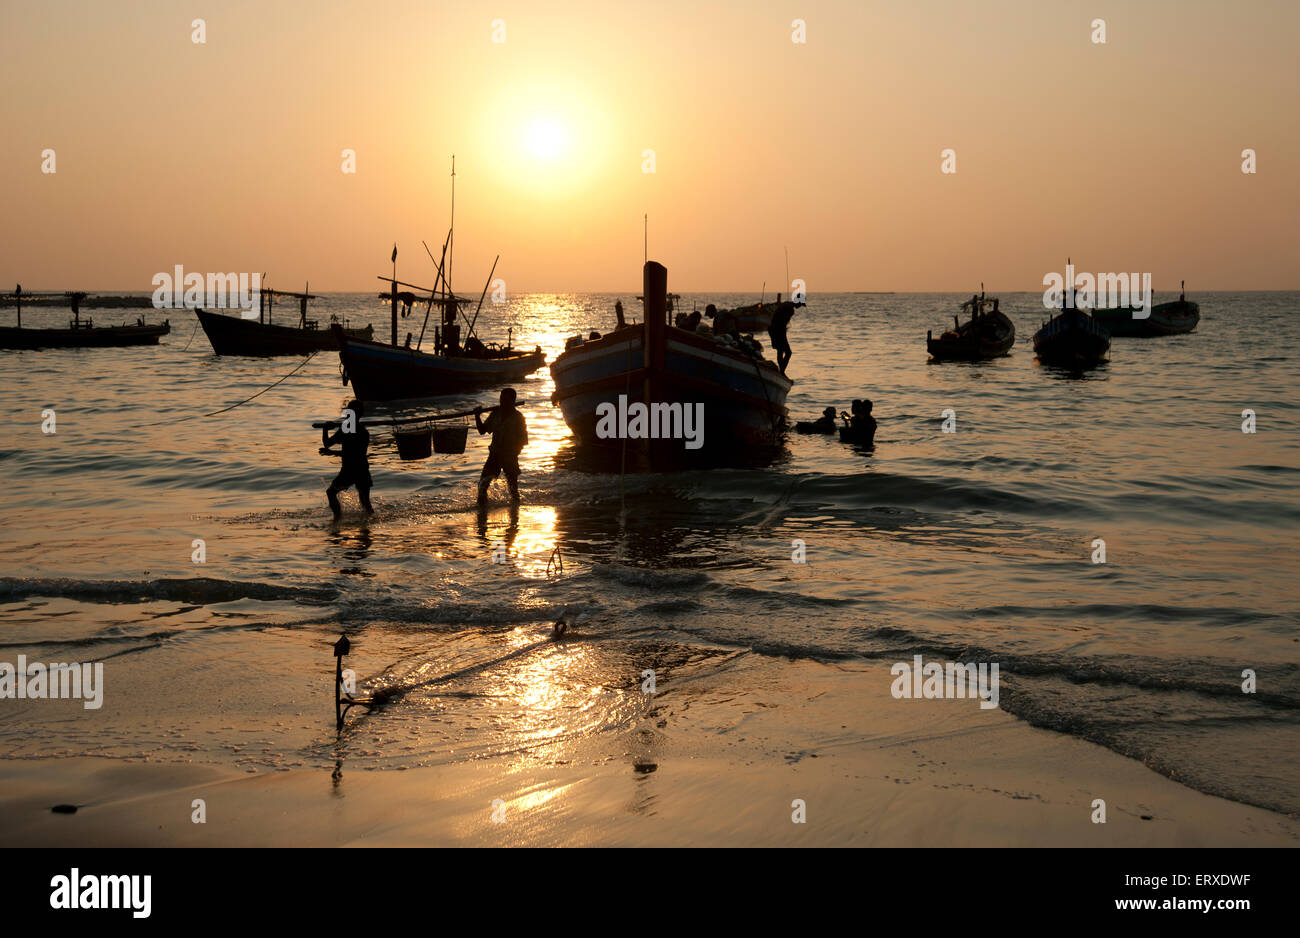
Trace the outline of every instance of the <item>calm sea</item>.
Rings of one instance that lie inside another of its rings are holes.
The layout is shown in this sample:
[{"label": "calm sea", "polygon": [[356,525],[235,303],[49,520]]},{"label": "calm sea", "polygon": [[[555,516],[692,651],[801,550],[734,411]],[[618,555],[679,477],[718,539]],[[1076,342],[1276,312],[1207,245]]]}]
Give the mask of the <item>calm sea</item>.
[{"label": "calm sea", "polygon": [[[348,398],[335,354],[322,352],[286,381],[229,413],[200,417],[266,389],[301,361],[215,358],[191,313],[173,311],[173,333],[156,349],[1,352],[0,660],[104,662],[105,706],[92,712],[73,702],[7,701],[0,705],[0,756],[29,758],[75,755],[231,764],[258,771],[302,765],[397,769],[517,751],[562,752],[586,736],[625,730],[647,715],[638,684],[644,667],[684,678],[741,653],[833,661],[856,656],[1001,662],[1001,708],[1031,723],[1096,741],[1197,789],[1281,811],[1300,812],[1300,689],[1296,535],[1300,514],[1300,293],[1199,294],[1203,319],[1195,334],[1167,339],[1115,339],[1110,363],[1079,378],[1037,366],[1028,341],[1043,315],[1039,293],[1001,296],[1018,334],[1011,356],[977,365],[927,363],[924,334],[951,322],[958,295],[814,295],[792,323],[793,418],[870,396],[880,428],[871,454],[823,437],[791,437],[786,455],[770,468],[622,477],[580,471],[545,368],[520,385],[532,444],[524,453],[523,505],[512,514],[498,490],[486,515],[474,511],[474,481],[486,448],[474,438],[466,455],[399,462],[391,438],[376,432],[371,458],[378,516],[331,522],[322,493],[338,462],[319,456],[312,421],[336,416]],[[557,354],[570,334],[612,327],[614,295],[523,295],[483,312],[481,332]],[[334,740],[330,643],[346,629],[363,689],[392,695],[384,709],[357,718],[343,744]],[[370,322],[387,338],[387,313],[370,294],[325,296],[312,313]],[[579,643],[537,645],[562,610],[581,618]],[[66,311],[26,311],[25,325],[62,322]],[[439,401],[445,410],[492,400],[491,393]],[[728,307],[753,296],[686,296]],[[99,310],[95,320],[135,319],[135,311]],[[42,410],[56,411],[56,434],[42,433]],[[1257,433],[1242,433],[1245,409],[1255,412]],[[1245,670],[1256,673],[1257,692],[1242,693]],[[1106,563],[1093,563],[1095,539],[1105,540]],[[794,541],[805,543],[806,564],[792,563]],[[634,292],[620,298],[639,320]]]}]

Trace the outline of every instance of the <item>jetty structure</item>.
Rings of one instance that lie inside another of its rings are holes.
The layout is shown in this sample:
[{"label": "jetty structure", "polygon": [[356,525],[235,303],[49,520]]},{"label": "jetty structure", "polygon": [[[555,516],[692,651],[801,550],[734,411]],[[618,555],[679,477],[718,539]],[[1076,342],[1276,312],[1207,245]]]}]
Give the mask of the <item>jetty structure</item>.
[{"label": "jetty structure", "polygon": [[955,314],[953,328],[945,331],[936,339],[931,331],[927,331],[927,349],[931,357],[937,361],[981,361],[999,357],[1009,353],[1015,342],[1015,328],[1010,319],[1001,311],[998,298],[986,298],[982,283],[980,295],[962,304],[962,310],[969,313],[970,317],[964,324]]},{"label": "jetty structure", "polygon": [[1114,337],[1159,337],[1184,334],[1194,331],[1200,320],[1199,304],[1185,298],[1185,281],[1181,281],[1179,300],[1152,306],[1147,317],[1136,317],[1134,309],[1119,307],[1093,310],[1092,316]]},{"label": "jetty structure", "polygon": [[[321,329],[318,320],[308,318],[308,301],[319,298],[307,292],[309,283],[302,293],[262,288],[259,293],[259,307],[256,319],[201,309],[194,310],[215,354],[223,356],[269,357],[306,354],[315,351],[339,349],[339,341],[332,329]],[[278,296],[299,301],[299,315],[296,324],[277,324],[272,321],[274,301]],[[373,334],[373,327],[368,325],[358,330],[334,323],[344,334],[359,339],[369,339]]]},{"label": "jetty structure", "polygon": [[[643,270],[644,321],[603,335],[573,336],[551,366],[555,387],[551,401],[559,407],[580,448],[618,456],[620,464],[637,471],[664,471],[682,467],[763,464],[778,452],[784,440],[787,418],[785,400],[794,383],[750,341],[681,328],[669,323],[667,269],[655,261],[646,261]],[[691,415],[700,415],[702,425],[694,429],[686,426]],[[697,430],[691,440],[676,431]]]},{"label": "jetty structure", "polygon": [[[89,294],[82,291],[73,291],[46,293],[25,293],[18,284],[13,292],[0,299],[6,307],[11,304],[15,307],[16,325],[0,327],[0,349],[101,348],[146,345],[156,345],[162,337],[170,332],[169,319],[160,324],[147,324],[141,316],[134,324],[124,323],[120,325],[95,325],[93,318],[81,318],[80,306]],[[45,306],[58,296],[64,297],[71,307],[72,317],[67,328],[42,328],[24,327],[22,323],[22,304],[30,298],[40,298]]]}]

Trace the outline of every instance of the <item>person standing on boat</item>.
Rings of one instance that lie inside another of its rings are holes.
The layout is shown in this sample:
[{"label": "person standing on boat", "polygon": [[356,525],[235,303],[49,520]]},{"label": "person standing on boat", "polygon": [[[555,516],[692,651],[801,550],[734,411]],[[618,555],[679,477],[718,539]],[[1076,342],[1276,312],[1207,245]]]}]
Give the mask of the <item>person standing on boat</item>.
[{"label": "person standing on boat", "polygon": [[626,325],[623,306],[621,300],[616,300],[615,307],[615,312],[617,320],[616,329],[623,329]]},{"label": "person standing on boat", "polygon": [[347,407],[354,414],[355,428],[349,433],[341,426],[331,437],[328,426],[322,427],[322,455],[335,455],[330,448],[334,443],[342,443],[342,465],[340,471],[327,489],[327,498],[335,518],[339,517],[342,511],[337,495],[345,489],[355,485],[362,508],[368,514],[374,513],[369,496],[372,483],[368,462],[369,432],[361,422],[363,406],[359,400],[352,400]]},{"label": "person standing on boat", "polygon": [[773,348],[777,354],[777,363],[780,370],[783,375],[792,356],[792,351],[788,340],[787,331],[788,325],[795,312],[795,304],[790,301],[778,302],[769,325],[768,332]]},{"label": "person standing on boat", "polygon": [[525,419],[516,407],[516,391],[512,388],[504,388],[501,393],[499,405],[485,421],[482,417],[483,407],[476,407],[474,412],[476,428],[480,434],[491,433],[492,437],[487,458],[479,478],[477,502],[481,505],[486,504],[488,487],[504,471],[512,502],[519,502],[518,479],[520,472],[518,461],[519,454],[528,442],[528,438]]}]

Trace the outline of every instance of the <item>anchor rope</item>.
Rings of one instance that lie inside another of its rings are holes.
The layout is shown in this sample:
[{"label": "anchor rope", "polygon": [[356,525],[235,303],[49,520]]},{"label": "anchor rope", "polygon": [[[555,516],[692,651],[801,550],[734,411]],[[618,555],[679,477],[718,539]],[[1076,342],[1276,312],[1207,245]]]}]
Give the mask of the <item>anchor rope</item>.
[{"label": "anchor rope", "polygon": [[318,352],[312,351],[292,370],[271,384],[247,398],[229,406],[211,412],[200,414],[193,414],[181,417],[164,420],[142,425],[142,427],[150,427],[176,423],[191,419],[210,417],[225,413],[253,400],[282,383],[302,369]]}]

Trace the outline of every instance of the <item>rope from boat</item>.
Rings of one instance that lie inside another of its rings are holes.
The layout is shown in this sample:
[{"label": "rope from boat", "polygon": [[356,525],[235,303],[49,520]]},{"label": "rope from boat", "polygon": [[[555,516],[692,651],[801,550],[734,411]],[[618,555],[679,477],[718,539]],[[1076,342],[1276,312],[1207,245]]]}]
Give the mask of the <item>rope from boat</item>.
[{"label": "rope from boat", "polygon": [[225,413],[253,400],[282,383],[302,369],[318,352],[312,351],[292,370],[276,381],[247,398],[241,401],[223,408],[207,413],[190,415],[143,425],[141,427],[150,427],[181,422],[187,420],[214,416]]},{"label": "rope from boat", "polygon": [[186,345],[181,351],[186,351],[190,345],[196,333],[199,326],[199,320],[196,318],[195,326],[188,341]]},{"label": "rope from boat", "polygon": [[746,354],[749,358],[755,369],[758,380],[768,406],[769,412],[769,420],[773,435],[773,446],[778,445],[779,431],[772,402],[766,388],[766,384],[758,364],[758,360],[750,351],[748,347],[743,347]]}]

